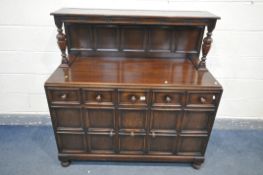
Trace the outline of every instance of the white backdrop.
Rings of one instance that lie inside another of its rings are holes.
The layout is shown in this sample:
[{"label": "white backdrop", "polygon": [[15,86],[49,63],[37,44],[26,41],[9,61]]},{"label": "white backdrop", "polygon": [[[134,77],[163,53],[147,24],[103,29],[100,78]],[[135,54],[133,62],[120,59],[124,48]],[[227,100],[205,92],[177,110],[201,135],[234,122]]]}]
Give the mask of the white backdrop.
[{"label": "white backdrop", "polygon": [[109,9],[145,9],[168,10],[207,10],[223,18],[217,24],[216,28],[213,34],[214,43],[208,57],[208,68],[211,71],[224,87],[224,93],[218,113],[218,117],[226,117],[263,118],[263,6],[263,0],[255,0],[253,1],[241,0],[133,0],[57,0],[0,0],[0,113],[5,114],[48,114],[48,110],[43,87],[44,82],[48,77],[60,63],[60,54],[56,44],[56,29],[52,18],[49,13],[62,7],[100,8]]}]

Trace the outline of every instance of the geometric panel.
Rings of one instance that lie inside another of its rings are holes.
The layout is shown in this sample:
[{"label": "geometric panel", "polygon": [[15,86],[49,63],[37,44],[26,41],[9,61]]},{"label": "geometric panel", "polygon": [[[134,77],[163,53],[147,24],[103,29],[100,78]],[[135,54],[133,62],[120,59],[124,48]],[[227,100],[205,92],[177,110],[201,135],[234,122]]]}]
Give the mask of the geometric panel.
[{"label": "geometric panel", "polygon": [[212,117],[211,112],[212,111],[185,111],[185,114],[182,121],[182,132],[187,130],[190,131],[206,131],[208,132],[209,121],[211,121],[210,118]]},{"label": "geometric panel", "polygon": [[134,28],[129,27],[126,27],[122,28],[122,46],[121,46],[123,50],[128,50],[132,51],[133,50],[140,51],[144,51],[145,37],[146,32],[145,31],[143,28],[137,27],[132,27]]},{"label": "geometric panel", "polygon": [[58,133],[59,145],[61,151],[64,152],[81,152],[85,151],[84,140],[84,134],[72,133]]},{"label": "geometric panel", "polygon": [[151,123],[151,128],[149,129],[160,130],[171,130],[175,131],[177,127],[176,128],[177,122],[177,120],[178,116],[182,113],[179,111],[166,111],[156,110],[152,110]]},{"label": "geometric panel", "polygon": [[159,28],[151,28],[149,31],[149,47],[150,51],[160,51],[164,52],[166,51],[170,52],[171,50],[171,43],[172,39],[171,34],[172,30],[171,29]]},{"label": "geometric panel", "polygon": [[85,119],[86,125],[84,125],[88,128],[114,128],[114,109],[94,109],[88,108],[90,109],[86,109],[85,115]]},{"label": "geometric panel", "polygon": [[178,154],[183,155],[202,155],[204,150],[204,148],[206,141],[207,137],[197,136],[182,136],[181,138],[180,136],[179,149]]},{"label": "geometric panel", "polygon": [[54,110],[56,121],[57,127],[65,127],[76,128],[80,128],[82,127],[81,117],[81,112],[80,108],[62,107],[58,107],[60,108],[52,108],[53,112]]}]

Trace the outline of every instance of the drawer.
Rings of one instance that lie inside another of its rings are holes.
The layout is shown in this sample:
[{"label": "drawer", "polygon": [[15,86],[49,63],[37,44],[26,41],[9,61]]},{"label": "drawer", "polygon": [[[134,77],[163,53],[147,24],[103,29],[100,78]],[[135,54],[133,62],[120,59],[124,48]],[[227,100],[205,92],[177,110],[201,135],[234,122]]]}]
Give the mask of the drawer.
[{"label": "drawer", "polygon": [[154,91],[153,94],[153,106],[166,106],[164,107],[171,106],[176,106],[180,107],[184,105],[185,97],[185,93],[183,92],[164,91],[163,91]]},{"label": "drawer", "polygon": [[120,105],[134,105],[143,106],[147,106],[149,99],[149,95],[148,91],[138,90],[119,90],[118,95],[118,101]]},{"label": "drawer", "polygon": [[220,98],[219,93],[215,92],[189,92],[188,95],[187,106],[200,107],[216,107],[216,105],[219,99]]},{"label": "drawer", "polygon": [[80,93],[79,89],[75,88],[58,88],[56,89],[48,89],[48,96],[51,101],[52,104],[80,104]]},{"label": "drawer", "polygon": [[83,92],[84,98],[84,102],[85,104],[102,105],[113,105],[115,102],[115,94],[113,89],[84,89]]}]

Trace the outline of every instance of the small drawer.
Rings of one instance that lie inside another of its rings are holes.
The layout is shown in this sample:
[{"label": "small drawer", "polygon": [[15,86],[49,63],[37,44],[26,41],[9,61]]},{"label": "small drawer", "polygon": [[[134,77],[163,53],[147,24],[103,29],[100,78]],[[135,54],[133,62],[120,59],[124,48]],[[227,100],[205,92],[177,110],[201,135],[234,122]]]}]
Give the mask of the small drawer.
[{"label": "small drawer", "polygon": [[187,106],[191,106],[204,107],[215,107],[217,102],[219,98],[219,93],[214,92],[216,93],[199,92],[189,92],[188,97],[188,99]]},{"label": "small drawer", "polygon": [[184,105],[185,93],[183,92],[164,91],[154,91],[153,94],[153,106],[166,106],[164,107],[171,106],[176,106],[180,107]]},{"label": "small drawer", "polygon": [[52,104],[80,104],[80,93],[79,89],[71,88],[61,88],[57,89],[49,89],[48,92],[49,99],[50,99]]},{"label": "small drawer", "polygon": [[85,104],[102,105],[113,105],[115,101],[115,94],[113,89],[84,89],[84,102]]},{"label": "small drawer", "polygon": [[137,90],[139,91],[133,90],[119,90],[119,94],[118,95],[119,99],[118,100],[120,105],[134,105],[143,106],[147,106],[149,99],[149,95],[148,91],[143,91]]}]

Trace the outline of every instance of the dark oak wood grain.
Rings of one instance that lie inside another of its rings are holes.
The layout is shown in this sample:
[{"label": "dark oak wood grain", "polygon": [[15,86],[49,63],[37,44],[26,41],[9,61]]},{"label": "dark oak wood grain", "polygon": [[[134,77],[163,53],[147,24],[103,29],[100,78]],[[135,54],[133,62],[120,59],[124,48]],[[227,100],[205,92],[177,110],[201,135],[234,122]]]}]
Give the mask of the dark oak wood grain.
[{"label": "dark oak wood grain", "polygon": [[[188,162],[193,163],[193,167],[198,169],[204,161],[205,152],[208,142],[217,110],[223,90],[220,84],[206,68],[206,59],[212,43],[211,35],[215,27],[216,21],[219,17],[207,12],[186,12],[113,10],[69,9],[62,9],[53,13],[56,26],[58,30],[57,39],[58,45],[61,51],[62,61],[60,65],[45,83],[45,88],[58,150],[58,156],[62,166],[67,167],[72,160],[142,161],[165,162]],[[206,27],[208,32],[205,38],[202,38]],[[202,59],[198,58],[202,51]]]}]

